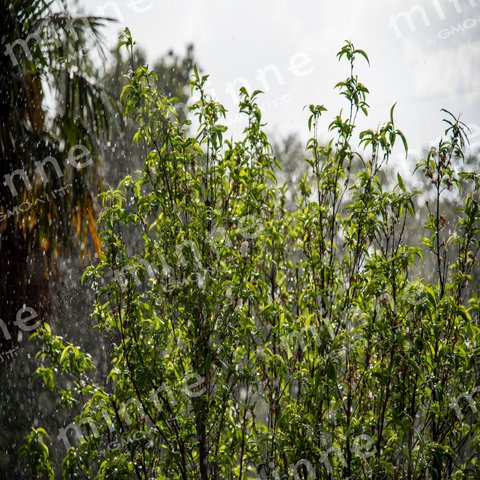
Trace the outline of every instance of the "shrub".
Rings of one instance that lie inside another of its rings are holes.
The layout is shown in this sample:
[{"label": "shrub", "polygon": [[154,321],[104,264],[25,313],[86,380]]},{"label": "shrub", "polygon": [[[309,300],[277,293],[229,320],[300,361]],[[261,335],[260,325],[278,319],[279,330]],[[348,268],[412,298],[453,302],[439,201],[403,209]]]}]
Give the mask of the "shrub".
[{"label": "shrub", "polygon": [[[92,317],[107,348],[111,364],[107,378],[94,381],[91,358],[44,327],[33,334],[42,340],[38,374],[74,415],[74,421],[56,435],[67,447],[62,467],[65,478],[219,479],[236,478],[415,479],[478,478],[479,429],[475,395],[478,389],[478,296],[472,291],[479,244],[478,205],[479,174],[455,171],[453,163],[464,154],[465,126],[451,115],[444,140],[417,166],[431,183],[435,199],[426,225],[424,247],[409,244],[404,231],[409,222],[415,222],[414,196],[399,174],[393,186],[380,179],[396,143],[407,149],[406,139],[395,124],[393,106],[388,121],[378,129],[356,132],[357,115],[368,115],[367,90],[354,73],[355,61],[369,61],[366,53],[347,42],[337,56],[349,64],[349,77],[336,85],[349,107],[328,126],[334,139],[322,146],[318,140],[318,122],[326,107],[310,105],[307,172],[298,183],[293,211],[286,207],[286,187],[276,184],[275,161],[256,100],[261,92],[241,90],[240,108],[248,123],[240,141],[226,139],[225,109],[205,94],[205,78],[196,71],[191,85],[199,100],[190,107],[198,125],[177,119],[174,100],[163,97],[151,86],[155,75],[145,67],[137,68],[121,95],[126,114],[139,126],[134,139],[150,148],[140,179],[125,178],[118,189],[104,194],[101,221],[103,253],[97,264],[84,273],[97,295]],[[461,184],[467,191],[465,202],[449,219],[453,233],[447,232],[441,201],[443,192]],[[412,277],[413,267],[431,256],[436,262],[432,279]],[[126,232],[137,232],[135,249],[125,243]],[[34,457],[45,465],[36,472],[50,471],[44,454]],[[456,260],[448,262],[447,250],[456,252]],[[134,46],[127,33],[124,44]],[[76,442],[68,433],[77,432]]]}]

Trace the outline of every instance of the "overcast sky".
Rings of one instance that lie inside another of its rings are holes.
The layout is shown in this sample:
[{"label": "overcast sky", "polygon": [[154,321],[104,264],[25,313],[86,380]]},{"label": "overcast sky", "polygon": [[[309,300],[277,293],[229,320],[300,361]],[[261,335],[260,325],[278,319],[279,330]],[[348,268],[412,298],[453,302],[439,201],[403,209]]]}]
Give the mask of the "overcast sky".
[{"label": "overcast sky", "polygon": [[305,139],[307,135],[305,105],[312,103],[323,104],[330,109],[325,121],[330,120],[344,104],[333,86],[348,75],[347,64],[337,62],[336,55],[346,38],[352,40],[357,48],[365,49],[370,58],[371,67],[360,63],[357,74],[369,90],[370,115],[362,127],[374,128],[388,118],[390,106],[397,101],[396,115],[398,127],[404,131],[412,149],[417,150],[443,133],[441,108],[446,108],[457,114],[478,133],[473,140],[480,144],[480,74],[480,0],[212,0],[80,0],[78,5],[88,13],[116,17],[120,22],[104,31],[108,45],[114,45],[123,26],[128,26],[138,44],[146,50],[150,62],[172,49],[181,54],[189,42],[194,44],[196,57],[204,72],[210,74],[210,87],[231,113],[234,126],[236,111],[234,97],[242,82],[251,88],[263,90],[264,117],[271,131],[278,136],[297,131]]}]

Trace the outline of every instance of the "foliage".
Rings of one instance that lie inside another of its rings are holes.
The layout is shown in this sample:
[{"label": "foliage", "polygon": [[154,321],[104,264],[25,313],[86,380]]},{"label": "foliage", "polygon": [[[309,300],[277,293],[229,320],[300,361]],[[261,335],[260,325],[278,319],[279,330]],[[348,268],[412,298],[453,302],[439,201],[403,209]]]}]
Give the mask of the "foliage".
[{"label": "foliage", "polygon": [[[141,143],[135,143],[131,141],[133,136],[136,132],[136,127],[132,119],[124,118],[120,121],[114,121],[110,126],[112,134],[110,140],[104,142],[102,146],[105,153],[104,171],[104,179],[107,184],[116,186],[127,175],[143,168],[143,160],[148,152],[148,146]],[[171,50],[154,63],[153,67],[158,79],[155,83],[156,88],[168,98],[175,97],[183,104],[187,103],[189,96],[188,82],[191,76],[194,62],[193,53],[193,45],[188,45],[184,56],[180,57]],[[144,51],[137,46],[130,57],[123,55],[123,50],[120,45],[111,53],[112,63],[108,68],[104,77],[101,81],[105,86],[111,97],[115,99],[118,104],[118,110],[121,111],[120,96],[122,89],[129,81],[129,71],[133,72],[140,66],[146,64],[146,56]],[[178,111],[184,120],[186,108]]]},{"label": "foliage", "polygon": [[[92,163],[98,160],[99,137],[108,134],[112,106],[109,98],[92,77],[95,71],[91,56],[85,53],[92,50],[102,54],[98,31],[107,19],[95,17],[69,16],[65,1],[60,2],[58,11],[50,2],[43,0],[27,1],[2,2],[2,17],[6,20],[2,43],[6,49],[0,60],[2,69],[1,86],[0,135],[1,177],[23,171],[28,179],[29,185],[21,177],[15,181],[16,195],[3,186],[0,190],[0,231],[8,244],[9,237],[25,237],[27,254],[33,255],[39,251],[49,259],[56,258],[68,242],[72,229],[82,241],[82,254],[90,256],[89,237],[93,240],[92,247],[99,252],[99,240],[94,219],[94,198],[97,193],[99,181],[98,175],[89,168],[72,168],[68,161],[69,149],[81,144],[90,154]],[[45,98],[46,93],[53,99],[54,114],[46,111]],[[23,205],[33,205],[25,215],[10,214]],[[38,163],[53,158],[58,166],[47,162],[39,175]]]},{"label": "foliage", "polygon": [[20,452],[30,458],[30,462],[33,466],[32,473],[37,477],[53,480],[54,478],[54,470],[49,458],[49,449],[45,442],[48,437],[48,435],[44,428],[32,428],[32,432],[26,436],[25,443]]},{"label": "foliage", "polygon": [[[348,41],[337,56],[351,67],[348,78],[337,85],[349,108],[334,117],[329,128],[334,138],[325,145],[318,144],[318,121],[327,109],[320,105],[310,105],[307,171],[298,184],[294,209],[287,207],[286,188],[275,181],[276,164],[256,100],[261,92],[240,91],[240,110],[249,120],[241,141],[226,139],[225,108],[204,94],[205,80],[195,68],[192,86],[198,98],[191,108],[199,123],[193,137],[187,120],[179,120],[174,103],[154,89],[155,73],[140,65],[121,94],[126,113],[138,126],[134,139],[149,146],[141,179],[125,178],[119,188],[103,195],[104,208],[100,222],[104,255],[84,273],[97,294],[92,318],[108,345],[112,367],[105,382],[94,382],[90,358],[46,328],[33,334],[42,340],[38,374],[74,414],[74,421],[60,437],[77,426],[82,435],[67,451],[62,465],[64,478],[218,479],[235,478],[415,479],[478,478],[479,428],[475,409],[462,399],[475,394],[478,383],[478,296],[466,294],[479,249],[478,200],[479,174],[455,171],[452,160],[462,156],[465,139],[462,123],[453,115],[439,149],[418,165],[434,185],[437,200],[426,226],[424,242],[439,267],[434,282],[410,276],[415,262],[422,262],[421,248],[405,241],[405,225],[414,219],[414,197],[399,174],[393,187],[387,190],[379,178],[398,141],[407,150],[406,139],[395,124],[393,106],[387,123],[376,129],[356,132],[357,115],[368,115],[367,90],[354,73],[355,61],[369,58]],[[458,178],[470,188],[464,205],[455,212],[455,232],[447,239],[440,201],[444,188],[453,188]],[[447,241],[457,247],[457,261],[447,264],[443,252]],[[132,252],[124,239],[134,231],[142,245]],[[130,49],[134,45],[128,33],[123,42]],[[354,149],[357,140],[365,149]]]}]

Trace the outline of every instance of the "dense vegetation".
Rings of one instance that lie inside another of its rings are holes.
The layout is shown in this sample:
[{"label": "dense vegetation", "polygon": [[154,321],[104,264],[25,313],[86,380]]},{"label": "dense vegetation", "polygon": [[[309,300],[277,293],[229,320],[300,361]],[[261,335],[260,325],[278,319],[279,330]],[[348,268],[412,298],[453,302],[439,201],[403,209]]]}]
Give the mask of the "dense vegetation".
[{"label": "dense vegetation", "polygon": [[[383,175],[395,144],[407,149],[407,141],[394,122],[394,107],[383,127],[357,132],[356,116],[368,114],[367,91],[354,72],[355,61],[368,61],[366,53],[347,42],[337,56],[348,65],[348,77],[337,85],[348,106],[330,122],[331,142],[320,144],[317,124],[326,107],[310,105],[307,171],[297,183],[293,202],[287,201],[287,186],[276,184],[277,167],[256,100],[260,93],[241,90],[240,110],[248,122],[241,140],[229,140],[222,120],[227,112],[203,92],[206,79],[195,70],[192,86],[196,100],[191,109],[195,122],[178,116],[174,101],[157,92],[155,73],[142,65],[134,70],[121,95],[125,115],[138,127],[133,139],[148,148],[141,177],[126,176],[118,188],[105,193],[99,227],[103,252],[98,262],[88,268],[83,279],[97,294],[91,319],[109,353],[109,375],[96,375],[92,357],[53,333],[47,323],[33,335],[40,341],[38,376],[73,416],[59,432],[34,427],[23,449],[37,478],[53,478],[54,466],[49,457],[49,444],[62,448],[64,478],[215,479],[246,478],[391,479],[479,478],[479,431],[475,396],[478,390],[478,318],[480,305],[475,283],[479,245],[479,173],[459,170],[467,142],[464,125],[447,111],[445,136],[417,166],[428,186],[428,216],[421,245],[412,244],[405,234],[409,224],[416,224],[415,197],[399,174],[391,185]],[[453,197],[459,205],[445,217],[444,210]],[[133,42],[127,31],[122,43],[132,52]]]}]

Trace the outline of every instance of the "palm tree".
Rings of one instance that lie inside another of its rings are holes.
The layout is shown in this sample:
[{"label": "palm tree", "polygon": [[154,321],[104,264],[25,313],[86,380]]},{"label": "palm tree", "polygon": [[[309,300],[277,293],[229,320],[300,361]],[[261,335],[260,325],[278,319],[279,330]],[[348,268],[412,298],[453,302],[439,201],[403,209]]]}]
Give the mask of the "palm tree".
[{"label": "palm tree", "polygon": [[[107,94],[94,80],[94,68],[91,51],[103,56],[98,29],[109,19],[83,16],[70,17],[64,0],[55,11],[51,0],[0,0],[0,13],[2,24],[0,58],[0,318],[0,350],[2,354],[0,407],[4,413],[0,418],[2,444],[0,451],[11,453],[16,446],[10,436],[17,430],[22,413],[18,408],[20,404],[25,407],[24,396],[18,383],[19,368],[9,358],[18,347],[21,335],[14,323],[17,314],[24,305],[33,308],[41,321],[47,318],[50,302],[48,283],[55,271],[55,260],[69,249],[78,248],[82,257],[92,257],[93,252],[100,253],[100,244],[95,225],[95,197],[101,182],[98,170],[100,140],[108,134],[111,111],[114,107]],[[13,477],[12,466],[18,464],[14,456],[3,458],[0,453],[0,478]]]},{"label": "palm tree", "polygon": [[0,57],[0,177],[0,233],[1,317],[8,323],[22,305],[34,303],[42,317],[48,311],[47,278],[51,272],[52,262],[58,255],[61,248],[69,246],[73,226],[82,241],[83,254],[91,255],[86,236],[89,236],[98,252],[99,244],[95,228],[93,198],[100,179],[94,168],[87,168],[99,160],[98,137],[108,133],[109,109],[110,102],[106,94],[89,75],[94,71],[91,57],[84,54],[92,41],[98,45],[98,30],[104,19],[89,17],[70,17],[67,12],[53,12],[50,0],[15,0],[8,4],[2,2],[1,11],[4,27],[2,38],[3,51]]}]

